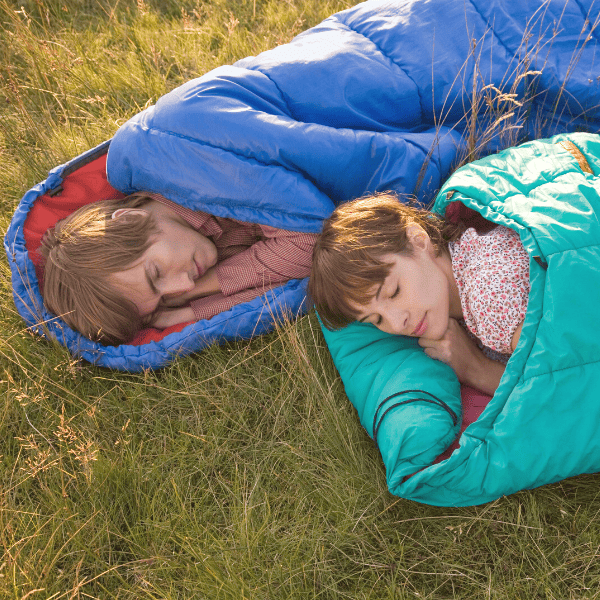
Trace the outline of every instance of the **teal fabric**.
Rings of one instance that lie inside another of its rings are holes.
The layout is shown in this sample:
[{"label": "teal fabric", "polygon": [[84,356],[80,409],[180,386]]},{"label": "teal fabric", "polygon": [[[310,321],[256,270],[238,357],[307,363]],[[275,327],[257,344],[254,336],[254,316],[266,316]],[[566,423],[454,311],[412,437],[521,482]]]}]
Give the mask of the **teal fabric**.
[{"label": "teal fabric", "polygon": [[[446,410],[439,405],[412,403],[398,406],[387,413],[377,435],[391,493],[431,505],[457,506],[481,504],[513,492],[600,470],[600,318],[600,136],[589,134],[566,134],[512,148],[461,168],[443,185],[433,209],[443,215],[451,202],[460,201],[493,222],[517,230],[529,255],[531,288],[526,318],[518,347],[510,360],[497,392],[479,419],[463,432],[458,449],[446,460],[432,465],[433,459],[448,445],[454,431]],[[390,394],[412,389],[412,397],[424,399],[435,396],[458,411],[460,394],[456,379],[446,366],[426,356],[413,340],[387,335],[367,324],[355,324],[337,332],[323,331],[349,397],[369,435],[373,436],[373,415]],[[585,173],[572,153],[559,144],[563,141],[573,142],[586,158],[594,174]],[[403,477],[427,464],[410,478]]]}]

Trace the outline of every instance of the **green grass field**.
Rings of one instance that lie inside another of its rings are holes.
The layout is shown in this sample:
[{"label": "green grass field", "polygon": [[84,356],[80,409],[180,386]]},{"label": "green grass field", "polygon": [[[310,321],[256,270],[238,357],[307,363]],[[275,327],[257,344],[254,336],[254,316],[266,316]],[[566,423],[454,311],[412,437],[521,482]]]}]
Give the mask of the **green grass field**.
[{"label": "green grass field", "polygon": [[[431,599],[562,600],[600,597],[600,488],[597,476],[583,476],[472,508],[434,508],[399,499],[387,492],[382,462],[346,398],[313,315],[252,341],[211,348],[156,372],[133,375],[107,371],[74,360],[65,349],[29,334],[13,306],[8,261],[0,260],[0,455],[0,599],[199,599],[224,600],[365,599],[378,600]],[[121,123],[174,87],[213,68],[285,42],[332,13],[356,3],[352,0],[19,0],[0,0],[0,179],[2,188],[0,226],[3,236],[18,201],[26,190],[45,178],[48,170],[111,137]]]}]

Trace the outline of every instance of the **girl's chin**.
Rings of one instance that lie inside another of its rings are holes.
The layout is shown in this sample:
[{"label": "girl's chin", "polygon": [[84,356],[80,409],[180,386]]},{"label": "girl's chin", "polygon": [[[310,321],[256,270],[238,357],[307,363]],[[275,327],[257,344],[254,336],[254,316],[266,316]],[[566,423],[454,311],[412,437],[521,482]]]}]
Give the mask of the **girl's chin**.
[{"label": "girl's chin", "polygon": [[438,326],[436,327],[432,325],[428,329],[422,337],[422,339],[426,339],[432,341],[437,341],[441,340],[444,336],[447,330],[448,326]]}]

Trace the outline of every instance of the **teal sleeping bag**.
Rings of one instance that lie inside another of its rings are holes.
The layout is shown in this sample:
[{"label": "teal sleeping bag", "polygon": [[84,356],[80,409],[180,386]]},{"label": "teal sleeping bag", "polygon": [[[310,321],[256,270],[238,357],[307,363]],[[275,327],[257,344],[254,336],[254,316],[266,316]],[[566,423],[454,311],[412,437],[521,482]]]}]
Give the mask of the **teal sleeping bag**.
[{"label": "teal sleeping bag", "polygon": [[369,435],[375,439],[384,461],[389,491],[401,497],[438,506],[476,505],[521,490],[600,470],[600,321],[597,310],[600,305],[600,136],[576,132],[531,142],[469,164],[454,173],[439,192],[433,210],[444,215],[450,203],[459,202],[494,223],[504,225],[517,231],[530,257],[531,290],[522,335],[496,392],[481,416],[462,433],[459,447],[445,460],[432,464],[459,432],[461,418],[459,385],[451,368],[426,356],[414,339],[384,334],[371,325],[355,323],[337,332],[323,331],[348,395]]}]

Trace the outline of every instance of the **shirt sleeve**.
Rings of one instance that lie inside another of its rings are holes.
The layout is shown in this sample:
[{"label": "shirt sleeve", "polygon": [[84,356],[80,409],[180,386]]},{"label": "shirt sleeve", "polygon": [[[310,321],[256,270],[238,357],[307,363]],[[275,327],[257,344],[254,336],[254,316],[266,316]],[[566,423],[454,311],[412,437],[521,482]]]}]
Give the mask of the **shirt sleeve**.
[{"label": "shirt sleeve", "polygon": [[265,240],[257,241],[250,247],[237,254],[218,263],[215,268],[221,289],[224,296],[231,296],[243,290],[256,288],[262,291],[287,280],[307,277],[310,273],[313,248],[317,238],[317,234],[296,232],[270,227],[265,225],[261,227]]},{"label": "shirt sleeve", "polygon": [[273,286],[269,286],[269,288],[255,288],[247,289],[229,296],[220,293],[196,299],[190,302],[190,307],[192,308],[196,321],[205,319],[209,319],[218,314],[229,309],[238,304],[252,300],[261,295]]}]

